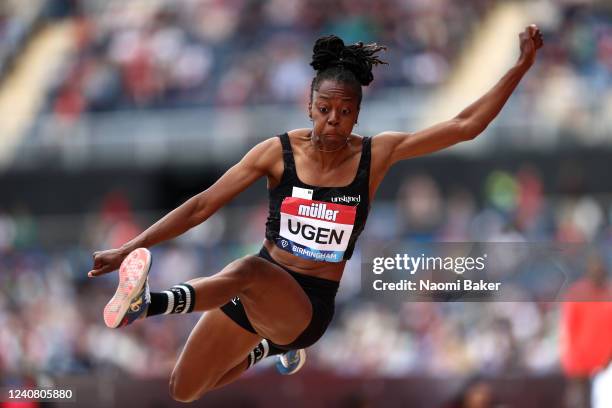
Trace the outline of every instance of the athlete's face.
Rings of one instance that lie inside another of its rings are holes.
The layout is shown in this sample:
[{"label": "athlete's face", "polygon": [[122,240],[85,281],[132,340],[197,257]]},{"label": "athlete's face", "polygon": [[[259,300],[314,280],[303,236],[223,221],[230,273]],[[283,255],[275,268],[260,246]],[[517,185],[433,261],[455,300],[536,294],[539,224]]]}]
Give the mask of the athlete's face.
[{"label": "athlete's face", "polygon": [[309,115],[313,122],[313,138],[323,150],[334,150],[343,146],[350,135],[358,117],[359,111],[359,96],[354,88],[344,83],[330,80],[325,80],[320,85],[318,90],[314,90],[312,100],[309,104]]}]

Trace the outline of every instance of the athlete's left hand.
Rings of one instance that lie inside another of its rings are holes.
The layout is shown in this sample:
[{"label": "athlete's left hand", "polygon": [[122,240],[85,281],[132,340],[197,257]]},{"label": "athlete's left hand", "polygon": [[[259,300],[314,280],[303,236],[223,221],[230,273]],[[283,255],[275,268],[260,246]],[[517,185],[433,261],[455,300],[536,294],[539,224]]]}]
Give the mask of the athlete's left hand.
[{"label": "athlete's left hand", "polygon": [[118,269],[120,266],[123,260],[127,256],[126,252],[120,249],[109,249],[111,250],[99,251],[93,253],[93,266],[92,270],[88,272],[88,277],[93,277],[108,273]]},{"label": "athlete's left hand", "polygon": [[543,46],[543,41],[542,34],[539,28],[534,24],[532,24],[526,27],[524,31],[519,34],[520,45],[520,49],[521,53],[519,59],[520,62],[523,62],[531,66],[535,60],[537,50]]}]

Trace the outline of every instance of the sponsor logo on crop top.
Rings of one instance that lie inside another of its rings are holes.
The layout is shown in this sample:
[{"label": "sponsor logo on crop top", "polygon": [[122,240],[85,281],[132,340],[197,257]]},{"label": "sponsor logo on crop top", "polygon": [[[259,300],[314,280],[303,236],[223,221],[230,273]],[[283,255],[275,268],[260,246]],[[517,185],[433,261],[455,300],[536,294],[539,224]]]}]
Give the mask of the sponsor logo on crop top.
[{"label": "sponsor logo on crop top", "polygon": [[342,195],[344,196],[332,197],[330,202],[335,203],[348,203],[346,204],[355,203],[359,203],[361,200],[361,195],[354,196],[350,196]]}]

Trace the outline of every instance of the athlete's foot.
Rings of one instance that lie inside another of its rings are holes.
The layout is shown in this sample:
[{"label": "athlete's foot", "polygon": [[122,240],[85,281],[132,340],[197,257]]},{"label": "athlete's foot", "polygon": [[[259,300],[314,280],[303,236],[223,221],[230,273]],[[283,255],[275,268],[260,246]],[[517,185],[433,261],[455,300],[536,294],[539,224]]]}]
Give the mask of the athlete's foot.
[{"label": "athlete's foot", "polygon": [[276,366],[278,372],[283,375],[290,375],[295,373],[301,369],[304,364],[306,360],[306,353],[305,349],[300,349],[296,350],[291,350],[284,353],[279,356]]},{"label": "athlete's foot", "polygon": [[148,283],[148,274],[151,264],[151,253],[145,248],[138,248],[130,253],[124,260],[119,269],[119,283],[116,291],[114,295],[104,308],[104,320],[106,325],[111,328],[115,328],[125,326],[131,323],[137,319],[145,316],[148,307],[151,301]]}]

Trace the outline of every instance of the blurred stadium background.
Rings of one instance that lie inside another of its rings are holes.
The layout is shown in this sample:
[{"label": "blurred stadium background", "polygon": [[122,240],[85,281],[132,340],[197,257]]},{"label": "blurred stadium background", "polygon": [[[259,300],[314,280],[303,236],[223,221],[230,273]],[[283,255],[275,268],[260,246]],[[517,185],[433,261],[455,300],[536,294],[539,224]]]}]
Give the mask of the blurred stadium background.
[{"label": "blurred stadium background", "polygon": [[[366,90],[357,132],[369,136],[383,130],[416,130],[452,116],[494,84],[518,58],[518,32],[534,21],[542,29],[546,43],[535,63],[496,121],[474,141],[396,166],[383,183],[371,212],[364,238],[413,241],[532,241],[596,243],[609,249],[612,238],[612,182],[609,174],[612,149],[612,5],[607,1],[573,0],[503,1],[395,0],[1,0],[0,11],[0,386],[63,385],[75,388],[78,406],[172,406],[166,384],[176,356],[198,316],[158,318],[117,331],[105,329],[100,313],[115,285],[115,276],[87,280],[92,251],[118,246],[193,194],[203,190],[255,143],[294,127],[308,127],[305,105],[313,72],[308,65],[314,38],[332,32],[349,42],[373,40],[388,46],[386,66],[375,69],[375,82]],[[332,328],[310,351],[308,365],[296,378],[280,378],[265,364],[248,373],[244,379],[203,399],[208,406],[293,406],[563,407],[568,388],[561,365],[560,303],[539,301],[515,303],[406,303],[395,309],[359,298],[359,256],[345,272]],[[179,239],[154,249],[151,288],[159,289],[196,276],[213,274],[230,260],[259,249],[268,207],[263,180],[205,223]]]}]

